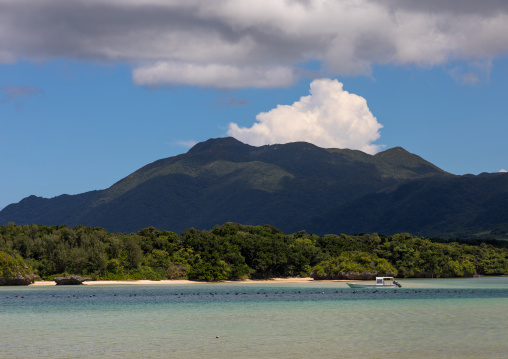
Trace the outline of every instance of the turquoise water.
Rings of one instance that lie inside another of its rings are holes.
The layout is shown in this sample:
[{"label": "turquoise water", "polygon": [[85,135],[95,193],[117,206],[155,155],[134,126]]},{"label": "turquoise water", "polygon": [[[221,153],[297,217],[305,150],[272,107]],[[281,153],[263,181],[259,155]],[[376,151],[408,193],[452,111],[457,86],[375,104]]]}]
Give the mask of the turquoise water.
[{"label": "turquoise water", "polygon": [[181,285],[42,287],[0,287],[0,358],[265,358],[508,358],[508,277],[497,278],[410,280],[401,281],[403,288],[398,290],[353,290],[338,282],[248,284],[236,283]]}]

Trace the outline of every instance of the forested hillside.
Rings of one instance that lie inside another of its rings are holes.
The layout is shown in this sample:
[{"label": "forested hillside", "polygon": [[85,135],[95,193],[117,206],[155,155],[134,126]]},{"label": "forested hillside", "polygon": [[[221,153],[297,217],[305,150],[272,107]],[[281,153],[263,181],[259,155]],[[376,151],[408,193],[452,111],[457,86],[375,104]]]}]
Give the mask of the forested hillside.
[{"label": "forested hillside", "polygon": [[508,239],[508,175],[504,173],[457,176],[432,181],[416,180],[403,184],[393,191],[382,193],[372,193],[343,205],[339,205],[315,217],[309,228],[320,228],[321,233],[332,233],[338,230],[347,233],[369,232],[392,233],[395,229],[426,236],[438,236],[452,238],[489,238]]},{"label": "forested hillside", "polygon": [[186,229],[181,235],[152,228],[146,228],[134,233],[109,233],[105,229],[79,226],[72,228],[61,226],[16,225],[12,224],[0,226],[0,252],[11,258],[21,258],[43,278],[50,279],[56,276],[71,274],[81,275],[95,279],[150,279],[154,280],[183,278],[210,281],[233,279],[311,276],[317,279],[368,279],[378,275],[393,275],[401,277],[439,277],[508,274],[508,249],[504,241],[469,244],[417,237],[406,234],[383,236],[377,234],[320,236],[303,232],[287,234],[272,226],[253,226],[228,223],[209,230]]},{"label": "forested hillside", "polygon": [[405,232],[420,236],[475,238],[508,238],[508,173],[455,176],[442,170],[418,156],[398,147],[372,155],[349,149],[325,149],[303,142],[255,147],[240,142],[233,138],[218,138],[199,143],[184,154],[159,160],[143,167],[104,190],[93,191],[76,195],[63,195],[49,199],[31,196],[0,211],[0,225],[7,223],[103,227],[112,232],[136,232],[142,228],[153,227],[178,233],[188,228],[207,229],[226,222],[260,225],[269,223],[289,234],[303,230],[321,235],[329,233],[382,233],[388,235]]}]

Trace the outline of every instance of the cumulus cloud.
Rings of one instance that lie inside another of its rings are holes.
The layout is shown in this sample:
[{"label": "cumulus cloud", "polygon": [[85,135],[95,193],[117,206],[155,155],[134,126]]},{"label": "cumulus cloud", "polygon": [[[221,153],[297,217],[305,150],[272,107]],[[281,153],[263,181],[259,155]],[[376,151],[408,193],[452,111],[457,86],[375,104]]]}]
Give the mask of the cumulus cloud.
[{"label": "cumulus cloud", "polygon": [[343,84],[336,80],[324,79],[313,80],[310,86],[310,95],[302,97],[291,105],[280,105],[268,112],[256,115],[257,122],[250,128],[240,127],[234,122],[229,125],[228,134],[243,142],[257,146],[268,144],[302,141],[310,142],[318,146],[328,148],[344,148],[357,149],[369,153],[374,153],[381,149],[379,145],[372,144],[380,137],[379,131],[382,126],[369,110],[366,100],[362,97],[343,90]]},{"label": "cumulus cloud", "polygon": [[[373,65],[382,64],[434,66],[456,61],[475,61],[495,58],[508,52],[508,2],[504,0],[479,1],[475,0],[333,0],[211,0],[207,1],[149,0],[0,0],[0,64],[21,60],[37,61],[58,58],[128,63],[132,66],[135,83],[142,85],[179,84],[229,88],[286,86],[296,81],[301,68],[309,61],[321,62],[323,74],[370,74]],[[476,81],[475,74],[465,74],[463,81],[470,84]]]},{"label": "cumulus cloud", "polygon": [[508,171],[504,169],[500,169],[502,170],[499,170],[499,172],[503,173],[507,173]]}]

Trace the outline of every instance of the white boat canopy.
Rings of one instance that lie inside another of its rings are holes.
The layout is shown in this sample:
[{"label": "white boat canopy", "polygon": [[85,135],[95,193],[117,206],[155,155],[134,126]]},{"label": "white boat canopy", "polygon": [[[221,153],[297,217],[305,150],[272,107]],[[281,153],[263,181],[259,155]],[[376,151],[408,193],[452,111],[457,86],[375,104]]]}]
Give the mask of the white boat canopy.
[{"label": "white boat canopy", "polygon": [[389,281],[395,279],[392,277],[376,277],[376,285],[384,285],[384,281],[386,280]]}]

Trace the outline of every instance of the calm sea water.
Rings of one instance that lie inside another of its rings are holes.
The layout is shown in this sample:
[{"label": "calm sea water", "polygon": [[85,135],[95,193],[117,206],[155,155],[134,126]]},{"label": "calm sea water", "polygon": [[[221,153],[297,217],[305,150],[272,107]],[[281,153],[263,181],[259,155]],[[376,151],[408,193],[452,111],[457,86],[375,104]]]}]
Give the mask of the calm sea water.
[{"label": "calm sea water", "polygon": [[403,288],[396,290],[353,290],[338,282],[316,282],[301,284],[240,284],[233,283],[185,285],[9,287],[0,287],[0,358],[380,358],[508,358],[508,277],[494,278],[415,280],[402,280]]}]

